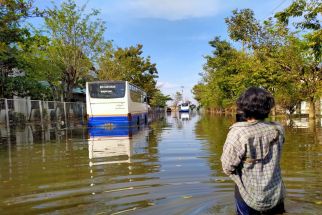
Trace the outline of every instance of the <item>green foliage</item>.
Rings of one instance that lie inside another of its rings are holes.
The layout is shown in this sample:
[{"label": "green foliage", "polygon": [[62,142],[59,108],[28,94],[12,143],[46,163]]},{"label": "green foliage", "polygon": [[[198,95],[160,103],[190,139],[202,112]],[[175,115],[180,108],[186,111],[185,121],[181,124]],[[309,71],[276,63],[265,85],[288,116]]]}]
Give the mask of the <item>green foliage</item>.
[{"label": "green foliage", "polygon": [[300,51],[302,56],[300,62],[302,62],[295,76],[299,82],[302,88],[301,91],[305,98],[311,103],[310,108],[310,117],[314,117],[315,107],[314,102],[321,97],[322,93],[321,91],[322,85],[322,68],[321,64],[322,60],[322,26],[321,22],[322,10],[322,2],[318,0],[294,0],[290,6],[275,15],[279,22],[288,25],[291,17],[296,28],[303,31],[303,38],[300,45],[296,46]]},{"label": "green foliage", "polygon": [[198,95],[202,99],[201,103],[205,106],[216,108],[224,108],[230,106],[236,98],[245,88],[249,83],[248,77],[253,74],[251,70],[253,62],[246,54],[239,52],[235,49],[226,41],[222,40],[217,36],[215,39],[209,42],[214,49],[212,54],[205,57],[207,61],[204,67],[203,80],[204,78],[204,84],[200,84],[193,90],[196,92],[205,92],[206,96]]},{"label": "green foliage", "polygon": [[[10,97],[14,95],[43,99],[48,98],[57,100],[62,99],[67,101],[71,100],[72,90],[76,87],[84,87],[86,81],[91,81],[95,79],[94,73],[98,74],[99,80],[127,80],[145,90],[151,99],[152,105],[157,106],[164,106],[169,97],[162,94],[156,87],[157,70],[156,64],[152,63],[150,57],[143,57],[142,45],[132,46],[128,48],[113,49],[111,42],[103,39],[106,27],[104,22],[98,18],[99,12],[95,10],[88,11],[85,6],[78,7],[75,0],[63,0],[59,6],[53,1],[51,7],[42,12],[33,6],[33,0],[5,0],[0,2],[0,58],[1,82],[0,97]],[[45,23],[45,28],[40,30],[24,24],[24,20],[34,16],[43,16]],[[9,76],[14,71],[26,75],[22,77]]]},{"label": "green foliage", "polygon": [[[98,18],[99,10],[88,11],[85,6],[78,7],[75,0],[63,0],[59,6],[52,0],[53,6],[43,11],[33,7],[33,0],[5,0],[0,2],[0,64],[1,78],[0,97],[25,96],[30,96],[34,99],[52,99],[57,100],[62,99],[66,101],[71,100],[72,90],[76,87],[84,87],[86,81],[96,80],[95,72],[100,80],[127,80],[145,90],[150,98],[151,106],[164,106],[170,97],[162,94],[156,87],[157,70],[156,64],[152,63],[150,57],[143,57],[142,45],[113,49],[112,43],[103,39],[106,27],[104,22]],[[45,22],[45,29],[35,29],[30,25],[25,25],[25,20],[35,16],[41,16]],[[9,75],[15,71],[18,75]]]},{"label": "green foliage", "polygon": [[143,57],[142,55],[143,51],[142,50],[143,46],[139,44],[135,47],[131,46],[128,48],[118,48],[114,50],[107,49],[104,55],[100,58],[99,63],[99,69],[98,76],[99,80],[123,80],[128,81],[138,86],[147,92],[148,96],[152,98],[154,97],[154,94],[158,92],[156,85],[156,79],[158,75],[156,64],[152,63],[150,57]]},{"label": "green foliage", "polygon": [[289,111],[288,112],[288,114],[293,114],[296,109],[296,106],[300,103],[302,98],[303,98],[301,94],[300,95],[300,90],[297,88],[300,86],[295,85],[292,83],[288,83],[282,88],[276,89],[274,96],[277,104],[285,110]]},{"label": "green foliage", "polygon": [[237,10],[232,10],[233,16],[230,17],[225,19],[225,21],[228,26],[228,30],[230,38],[236,41],[242,41],[244,46],[244,44],[246,44],[250,45],[250,44],[254,43],[257,37],[260,32],[260,26],[258,22],[254,17],[254,12],[250,9],[243,9],[239,11]]},{"label": "green foliage", "polygon": [[160,107],[164,108],[166,105],[167,101],[168,101],[172,100],[170,96],[168,95],[164,95],[160,90],[156,90],[153,97],[150,102],[150,105],[153,107]]},{"label": "green foliage", "polygon": [[50,98],[55,100],[59,100],[62,93],[63,93],[61,83],[61,73],[63,70],[63,65],[59,65],[54,59],[49,57],[48,49],[50,45],[49,46],[50,41],[48,37],[40,35],[40,32],[36,32],[32,38],[20,46],[26,51],[21,54],[21,57],[27,65],[24,70],[30,79],[35,80],[39,82],[45,82],[50,90]]},{"label": "green foliage", "polygon": [[5,94],[5,97],[9,98],[15,96],[24,97],[31,96],[31,99],[39,99],[44,100],[51,99],[51,95],[50,90],[49,88],[41,84],[41,83],[30,78],[25,76],[21,77],[8,77],[4,86],[6,90],[7,94]]},{"label": "green foliage", "polygon": [[[21,26],[24,19],[35,14],[39,10],[31,11],[32,4],[32,0],[6,0],[4,1],[0,1],[0,27],[1,25],[0,32],[0,51],[6,53],[18,51],[16,46],[18,42],[24,42],[24,40],[30,36],[28,28]],[[7,56],[1,55],[1,57],[6,57],[8,61],[11,55]],[[16,64],[11,65],[16,67]]]},{"label": "green foliage", "polygon": [[19,48],[19,44],[23,43],[30,38],[30,33],[28,28],[23,25],[24,20],[29,17],[41,15],[40,11],[36,8],[32,8],[32,0],[5,0],[0,2],[0,73],[0,86],[0,97],[6,96],[11,93],[4,87],[8,77],[9,73],[11,73],[13,68],[20,69],[24,69],[25,63],[20,56],[23,50]]},{"label": "green foliage", "polygon": [[322,2],[319,0],[294,0],[291,5],[284,10],[280,12],[276,13],[275,17],[282,23],[289,24],[290,18],[295,17],[294,22],[295,27],[299,29],[306,30],[306,37],[308,41],[308,46],[312,49],[317,61],[322,62],[322,26],[321,22],[322,10]]},{"label": "green foliage", "polygon": [[45,22],[50,42],[46,48],[46,60],[55,66],[55,73],[49,75],[54,75],[60,79],[59,86],[56,82],[50,83],[56,87],[60,86],[64,97],[68,102],[71,98],[72,89],[79,85],[83,77],[86,77],[89,72],[93,67],[95,61],[98,57],[106,44],[103,39],[103,35],[105,30],[105,23],[96,16],[100,13],[96,10],[92,10],[89,14],[85,12],[86,6],[78,7],[73,0],[65,0],[60,6],[54,5],[53,9],[48,9],[46,12]]},{"label": "green foliage", "polygon": [[215,86],[212,81],[207,84],[203,83],[199,83],[193,87],[192,91],[195,97],[195,100],[199,102],[201,105],[202,106],[209,108],[211,107],[218,108],[222,107],[223,106],[222,101],[222,97],[218,88],[216,84]]},{"label": "green foliage", "polygon": [[[251,86],[257,86],[265,88],[273,93],[279,106],[293,113],[297,104],[302,100],[314,101],[321,96],[322,82],[321,60],[317,51],[321,44],[315,36],[320,34],[321,27],[317,20],[321,13],[321,3],[313,0],[308,2],[299,0],[292,3],[290,7],[283,12],[276,14],[280,21],[275,23],[272,18],[265,20],[262,25],[254,17],[254,13],[249,9],[239,10],[234,10],[232,16],[225,19],[228,26],[228,31],[232,40],[242,42],[243,48],[245,44],[249,50],[247,53],[236,49],[227,42],[217,37],[209,43],[213,50],[211,55],[204,56],[206,60],[201,82],[194,86],[193,91],[195,98],[202,106],[221,110],[227,108],[233,108],[237,97],[247,88]],[[295,24],[302,29],[310,29],[312,32],[298,35],[297,32],[292,32],[288,29],[286,24],[291,16],[301,16],[305,17]]]}]

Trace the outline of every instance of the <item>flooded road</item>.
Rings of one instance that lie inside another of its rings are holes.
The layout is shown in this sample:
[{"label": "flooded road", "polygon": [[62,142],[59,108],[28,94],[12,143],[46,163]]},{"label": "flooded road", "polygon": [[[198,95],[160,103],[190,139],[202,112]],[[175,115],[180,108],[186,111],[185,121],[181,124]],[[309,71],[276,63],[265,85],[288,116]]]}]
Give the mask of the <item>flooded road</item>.
[{"label": "flooded road", "polygon": [[[143,128],[121,129],[89,129],[82,127],[64,130],[53,128],[45,128],[42,132],[40,127],[34,126],[11,130],[12,137],[8,138],[6,130],[1,128],[0,157],[0,214],[70,214],[74,213],[83,214],[234,214],[233,183],[221,171],[220,157],[228,129],[235,119],[216,116],[202,116],[195,114],[172,114]],[[284,147],[282,163],[282,172],[287,190],[286,209],[289,214],[318,214],[322,209],[322,176],[321,172],[322,156],[322,133],[321,124],[310,125],[303,119],[295,121],[295,127],[286,127],[286,142]]]}]

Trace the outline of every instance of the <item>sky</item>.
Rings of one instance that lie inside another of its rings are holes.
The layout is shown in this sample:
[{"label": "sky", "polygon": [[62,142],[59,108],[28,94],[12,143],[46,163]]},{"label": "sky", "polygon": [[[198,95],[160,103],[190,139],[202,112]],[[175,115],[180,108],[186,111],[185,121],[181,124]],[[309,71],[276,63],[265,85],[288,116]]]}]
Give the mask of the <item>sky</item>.
[{"label": "sky", "polygon": [[[178,91],[183,93],[184,99],[194,101],[191,91],[192,87],[201,80],[200,74],[203,70],[203,66],[205,62],[204,56],[210,54],[212,50],[208,42],[217,36],[229,40],[227,32],[227,28],[224,19],[232,15],[232,10],[239,9],[249,8],[253,10],[257,19],[262,21],[272,16],[277,12],[288,6],[292,0],[75,0],[80,7],[86,3],[88,9],[99,9],[100,13],[99,17],[106,22],[107,29],[104,36],[106,40],[113,40],[114,46],[123,48],[138,44],[143,44],[143,56],[151,56],[151,61],[157,65],[159,78],[157,79],[158,85],[163,93],[172,96]],[[51,7],[51,0],[35,0],[35,5],[41,8]],[[62,0],[54,0],[58,5]]]}]

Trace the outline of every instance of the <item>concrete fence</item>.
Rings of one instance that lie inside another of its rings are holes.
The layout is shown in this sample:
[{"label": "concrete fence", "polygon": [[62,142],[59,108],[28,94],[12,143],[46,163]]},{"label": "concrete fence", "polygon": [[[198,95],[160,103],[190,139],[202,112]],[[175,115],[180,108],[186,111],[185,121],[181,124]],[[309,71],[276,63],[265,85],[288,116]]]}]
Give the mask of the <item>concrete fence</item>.
[{"label": "concrete fence", "polygon": [[20,98],[8,99],[2,98],[0,101],[0,124],[5,124],[7,127],[11,125],[19,125],[24,124],[29,122],[40,123],[45,123],[58,122],[62,124],[73,121],[84,121],[86,113],[85,104],[80,102],[65,102],[51,101],[31,100],[27,98]]}]

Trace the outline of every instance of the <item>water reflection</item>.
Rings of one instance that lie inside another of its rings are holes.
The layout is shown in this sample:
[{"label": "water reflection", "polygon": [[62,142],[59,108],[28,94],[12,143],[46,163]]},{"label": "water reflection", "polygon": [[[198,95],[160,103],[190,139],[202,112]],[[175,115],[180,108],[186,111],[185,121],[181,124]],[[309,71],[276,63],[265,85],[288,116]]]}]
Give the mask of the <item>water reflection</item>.
[{"label": "water reflection", "polygon": [[167,113],[168,117],[168,121],[173,124],[176,128],[180,130],[183,129],[185,122],[187,125],[188,121],[189,121],[193,119],[193,118],[197,116],[197,111],[183,112],[174,111],[170,113]]},{"label": "water reflection", "polygon": [[190,115],[188,111],[188,113],[182,112],[179,113],[179,118],[183,121],[190,120]]},{"label": "water reflection", "polygon": [[[222,173],[220,161],[223,146],[229,126],[234,122],[233,118],[204,115],[200,116],[193,112],[187,116],[172,112],[167,118],[162,118],[145,127],[116,130],[77,127],[66,129],[55,126],[41,127],[33,125],[21,128],[11,128],[10,136],[5,128],[0,129],[1,138],[0,149],[0,214],[22,214],[50,213],[69,214],[73,213],[90,214],[118,214],[122,213],[139,214],[234,214],[233,183]],[[288,193],[286,205],[289,214],[318,214],[322,209],[321,195],[322,189],[322,179],[320,168],[322,161],[322,130],[318,123],[315,127],[296,126],[290,127],[285,122],[286,140],[283,153],[282,170]]]},{"label": "water reflection", "polygon": [[88,144],[90,175],[91,182],[90,185],[96,200],[93,204],[97,205],[97,201],[102,203],[102,207],[96,207],[96,212],[110,214],[114,212],[119,213],[133,211],[137,209],[146,207],[157,198],[152,191],[161,185],[157,174],[160,172],[160,166],[158,145],[163,129],[168,124],[163,120],[153,123],[148,127],[139,127],[108,129],[100,128],[92,128],[88,131],[89,135]]},{"label": "water reflection", "polygon": [[143,149],[147,149],[147,143],[145,140],[147,136],[148,130],[136,127],[125,127],[110,129],[102,128],[98,127],[89,129],[89,136],[88,147],[90,163],[88,164],[91,166],[96,165],[118,163],[124,163],[122,162],[131,163],[131,157],[136,153],[146,153]]},{"label": "water reflection", "polygon": [[297,128],[308,128],[315,129],[317,127],[322,127],[322,122],[321,118],[312,119],[304,118],[290,118],[286,120],[286,125],[290,127]]},{"label": "water reflection", "polygon": [[[289,214],[315,214],[322,209],[321,207],[322,201],[321,197],[322,189],[321,165],[322,161],[322,129],[320,125],[314,121],[306,119],[294,119],[291,127],[288,120],[285,124],[286,134],[286,141],[284,146],[281,164],[283,177],[286,185],[287,190],[286,209]],[[226,138],[229,126],[234,123],[234,119],[214,116],[203,117],[197,122],[195,131],[198,138],[203,139],[207,139],[208,143],[204,146],[210,152],[210,156],[206,158],[208,161],[212,170],[212,176],[215,183],[221,182],[222,189],[232,190],[232,186],[231,181],[222,173],[220,160],[223,144]]]},{"label": "water reflection", "polygon": [[210,163],[210,167],[213,171],[213,176],[219,176],[221,177],[226,176],[222,172],[220,158],[222,152],[223,144],[224,144],[229,127],[234,123],[234,118],[228,118],[208,115],[203,117],[197,122],[195,127],[195,131],[197,138],[202,139],[206,139],[207,143],[204,147],[208,150],[210,154],[207,158],[209,163]]},{"label": "water reflection", "polygon": [[63,127],[59,124],[53,123],[55,124],[47,124],[46,126],[37,124],[31,124],[23,126],[10,127],[9,129],[5,127],[0,127],[0,144],[6,144],[10,143],[19,145],[22,144],[27,144],[42,143],[50,141],[63,141],[70,136],[72,136],[74,131],[77,133],[73,135],[78,136],[81,131],[81,138],[85,139],[85,135],[86,133],[85,128],[78,124],[72,125],[67,129]]},{"label": "water reflection", "polygon": [[146,198],[146,191],[155,187],[159,186],[158,177],[150,175],[160,171],[158,143],[164,127],[168,125],[165,120],[159,120],[148,127],[117,130],[104,130],[96,129],[88,130],[82,127],[62,130],[54,127],[49,127],[45,130],[38,130],[34,127],[12,128],[9,136],[5,129],[1,130],[0,159],[1,164],[0,171],[0,214],[18,214],[24,212],[29,213],[41,213],[58,211],[69,214],[74,210],[84,213],[99,213],[103,212],[109,214],[113,212],[139,207],[146,207],[154,197]]}]

